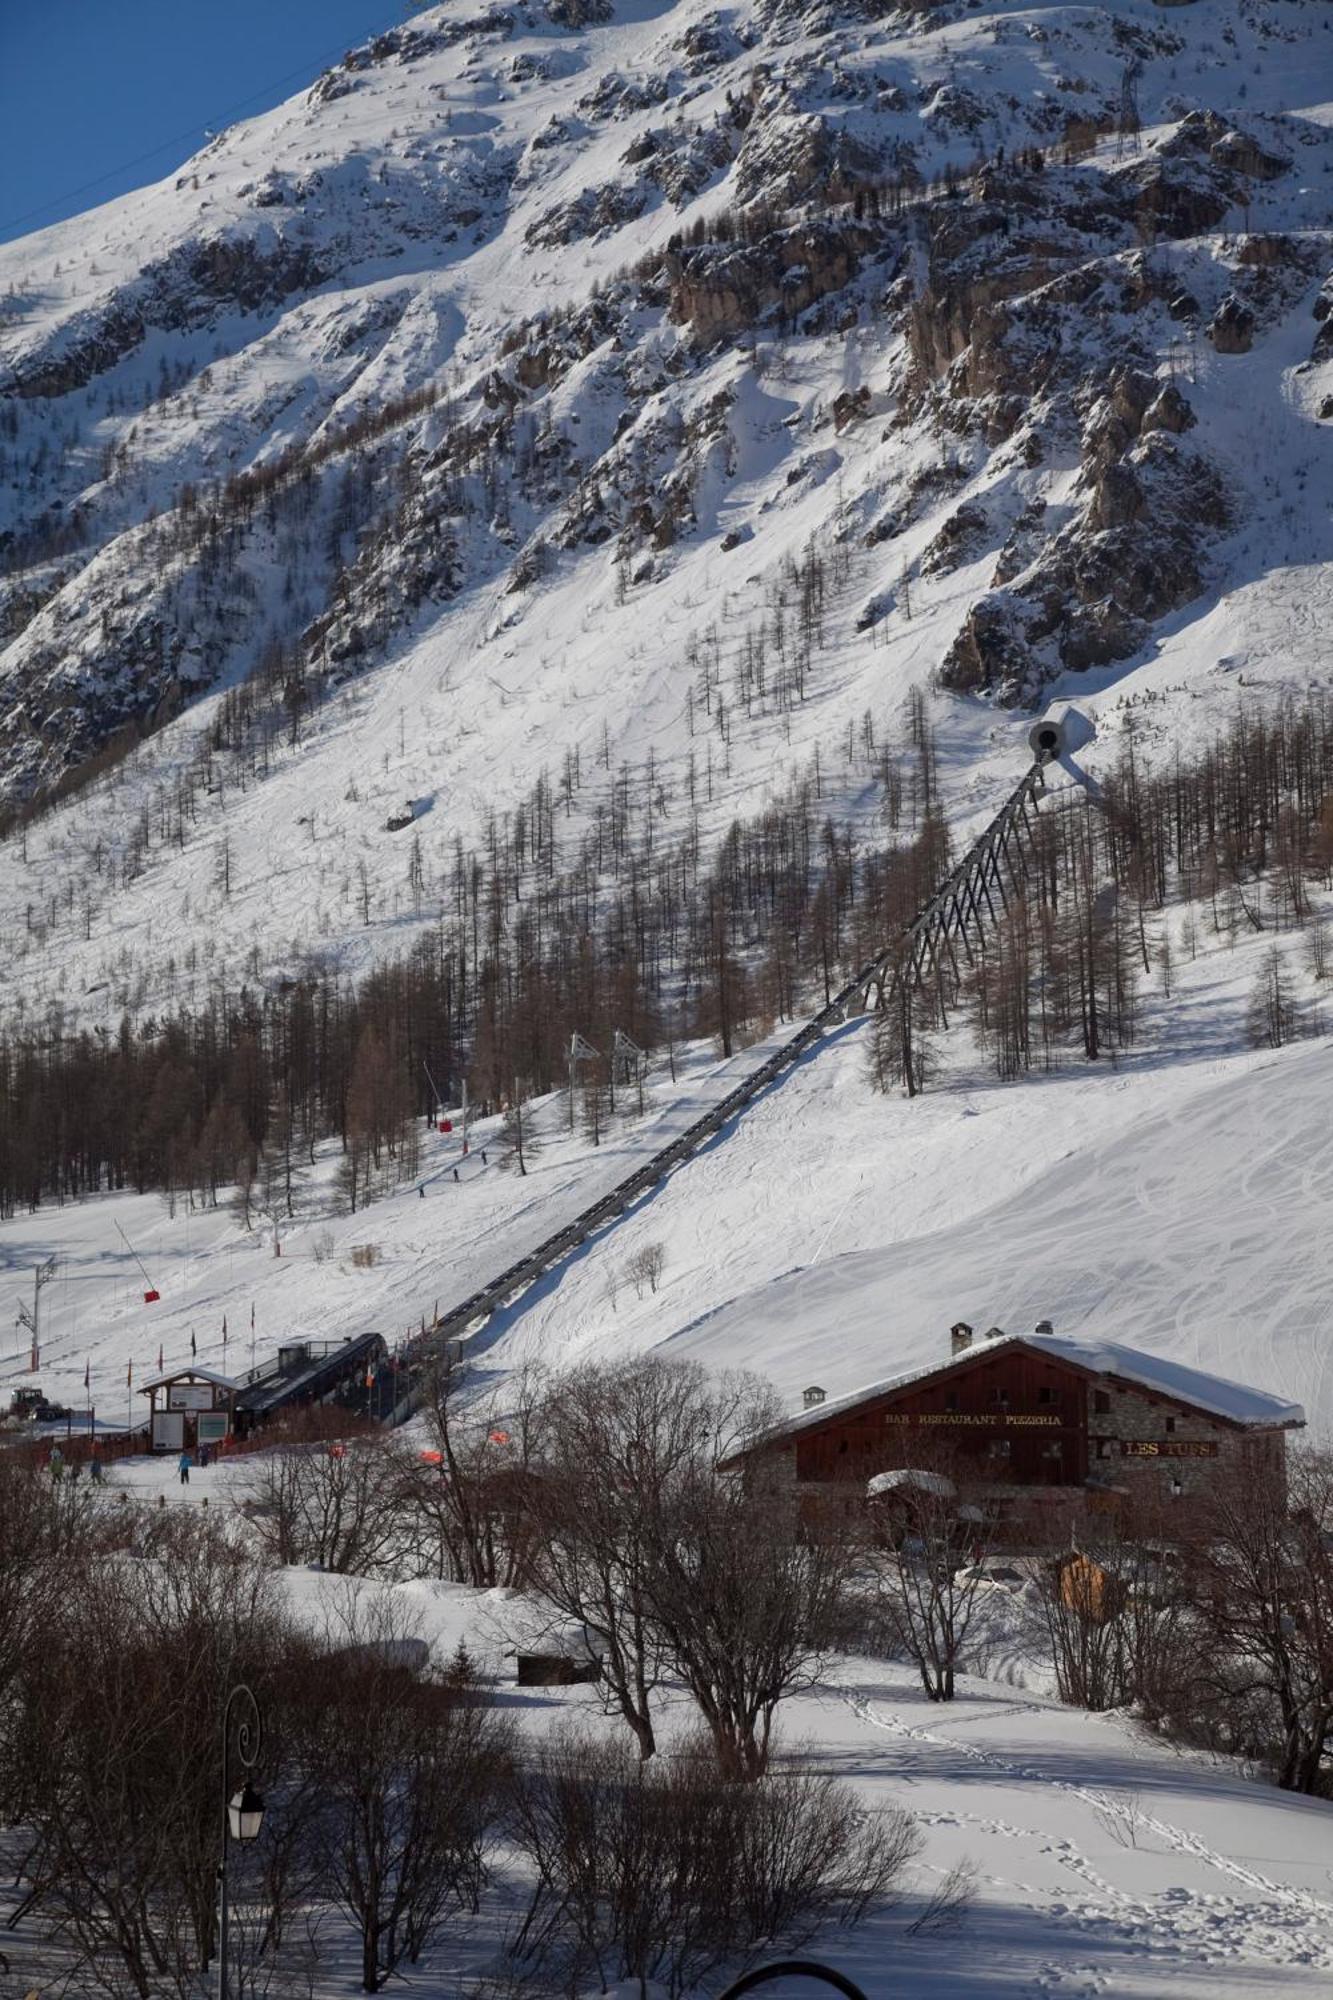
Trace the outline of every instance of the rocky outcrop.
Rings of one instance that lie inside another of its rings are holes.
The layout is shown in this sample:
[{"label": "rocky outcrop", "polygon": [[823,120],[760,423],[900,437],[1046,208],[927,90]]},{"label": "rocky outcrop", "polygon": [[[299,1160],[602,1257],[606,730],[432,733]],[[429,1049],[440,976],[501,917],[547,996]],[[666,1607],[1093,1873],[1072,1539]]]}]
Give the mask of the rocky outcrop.
[{"label": "rocky outcrop", "polygon": [[859,246],[871,240],[867,231],[855,225],[838,226],[826,221],[816,221],[770,232],[756,243],[735,247],[716,244],[681,248],[668,253],[664,261],[671,318],[689,325],[705,342],[742,331],[773,311],[790,321],[820,298],[847,286],[859,269]]},{"label": "rocky outcrop", "polygon": [[574,242],[604,235],[639,217],[648,205],[649,193],[642,180],[625,183],[613,182],[582,190],[578,195],[551,208],[529,225],[524,238],[529,247],[550,248],[565,247]]},{"label": "rocky outcrop", "polygon": [[267,242],[241,234],[198,238],[168,259],[146,266],[142,274],[95,311],[64,326],[46,351],[20,362],[6,388],[20,397],[58,397],[80,388],[122,360],[142,343],[149,329],[170,330],[199,326],[223,306],[254,312],[277,305],[295,293],[313,289],[330,275],[328,253],[275,235]]},{"label": "rocky outcrop", "polygon": [[545,0],[544,10],[548,19],[558,26],[575,31],[585,26],[607,23],[614,17],[613,0]]},{"label": "rocky outcrop", "polygon": [[1145,642],[1152,622],[1194,599],[1206,584],[1205,552],[1210,538],[1230,524],[1230,507],[1216,472],[1198,455],[1185,451],[1170,432],[1158,430],[1144,433],[1124,460],[1094,473],[1083,511],[1044,545],[1022,573],[1005,564],[997,575],[1010,586],[993,590],[970,610],[946,657],[941,674],[943,684],[959,690],[983,691],[1006,706],[1033,702],[1055,673],[1083,671],[1129,657]]},{"label": "rocky outcrop", "polygon": [[921,557],[919,570],[926,575],[946,575],[981,553],[989,536],[989,522],[983,510],[974,504],[965,504],[951,514]]},{"label": "rocky outcrop", "polygon": [[1243,354],[1249,352],[1253,344],[1256,316],[1251,307],[1233,293],[1223,299],[1206,330],[1207,338],[1219,354]]}]

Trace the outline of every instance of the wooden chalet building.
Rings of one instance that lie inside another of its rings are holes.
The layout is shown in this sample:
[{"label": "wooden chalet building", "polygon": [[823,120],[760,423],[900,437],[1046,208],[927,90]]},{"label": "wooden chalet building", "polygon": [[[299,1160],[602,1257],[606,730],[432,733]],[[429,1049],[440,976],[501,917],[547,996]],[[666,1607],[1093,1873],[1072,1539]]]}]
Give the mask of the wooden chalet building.
[{"label": "wooden chalet building", "polygon": [[951,1329],[949,1359],[831,1400],[817,1387],[805,1391],[805,1408],[728,1462],[749,1478],[790,1493],[806,1517],[831,1510],[848,1514],[863,1506],[869,1480],[900,1468],[947,1465],[969,1489],[982,1488],[1004,1514],[1013,1517],[1135,1501],[1154,1503],[1196,1496],[1257,1449],[1283,1457],[1286,1432],[1305,1423],[1302,1407],[1172,1361],[1110,1342],[1083,1342],[1056,1336],[1045,1321],[1032,1335],[1011,1336],[997,1329],[979,1338],[962,1322]]}]

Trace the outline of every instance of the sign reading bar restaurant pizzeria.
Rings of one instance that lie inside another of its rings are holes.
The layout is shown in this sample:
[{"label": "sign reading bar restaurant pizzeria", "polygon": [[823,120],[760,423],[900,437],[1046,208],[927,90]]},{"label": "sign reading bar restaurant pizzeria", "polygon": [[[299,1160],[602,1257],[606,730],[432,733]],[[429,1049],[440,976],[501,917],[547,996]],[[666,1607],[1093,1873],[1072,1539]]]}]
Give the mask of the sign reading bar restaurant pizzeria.
[{"label": "sign reading bar restaurant pizzeria", "polygon": [[883,1417],[886,1425],[897,1425],[1011,1427],[1062,1427],[1063,1419],[1057,1414],[998,1411],[981,1413],[955,1412],[888,1413]]},{"label": "sign reading bar restaurant pizzeria", "polygon": [[1161,1440],[1121,1440],[1120,1449],[1123,1457],[1213,1458],[1218,1456],[1218,1444],[1214,1441],[1196,1441],[1166,1438]]}]

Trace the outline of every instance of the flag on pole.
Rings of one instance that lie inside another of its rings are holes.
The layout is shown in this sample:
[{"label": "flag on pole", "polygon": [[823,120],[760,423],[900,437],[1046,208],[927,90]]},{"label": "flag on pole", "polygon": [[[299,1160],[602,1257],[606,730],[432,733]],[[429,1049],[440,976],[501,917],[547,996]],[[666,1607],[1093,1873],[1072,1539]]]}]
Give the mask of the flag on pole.
[{"label": "flag on pole", "polygon": [[197,1349],[195,1333],[192,1327],[191,1332],[191,1350],[192,1358],[197,1357]]},{"label": "flag on pole", "polygon": [[227,1318],[225,1313],[222,1324],[222,1346],[225,1351],[227,1345],[228,1335]]},{"label": "flag on pole", "polygon": [[90,1389],[90,1363],[86,1359],[84,1382],[85,1393],[88,1393]]},{"label": "flag on pole", "polygon": [[253,1300],[250,1311],[250,1325],[252,1334],[255,1329],[255,1308]]},{"label": "flag on pole", "polygon": [[131,1360],[127,1365],[127,1388],[132,1386],[132,1373],[133,1365]]},{"label": "flag on pole", "polygon": [[159,1347],[158,1368],[160,1373],[164,1367],[164,1348],[161,1342]]}]

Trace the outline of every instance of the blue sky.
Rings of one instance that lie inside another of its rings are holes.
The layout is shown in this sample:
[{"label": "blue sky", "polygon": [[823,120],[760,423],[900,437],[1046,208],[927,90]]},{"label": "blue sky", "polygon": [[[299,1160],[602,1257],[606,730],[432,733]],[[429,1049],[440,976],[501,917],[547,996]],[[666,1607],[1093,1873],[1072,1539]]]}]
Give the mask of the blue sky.
[{"label": "blue sky", "polygon": [[300,88],[347,47],[411,13],[404,0],[0,0],[0,242],[14,238],[165,175],[203,143],[204,132],[273,105]]}]

